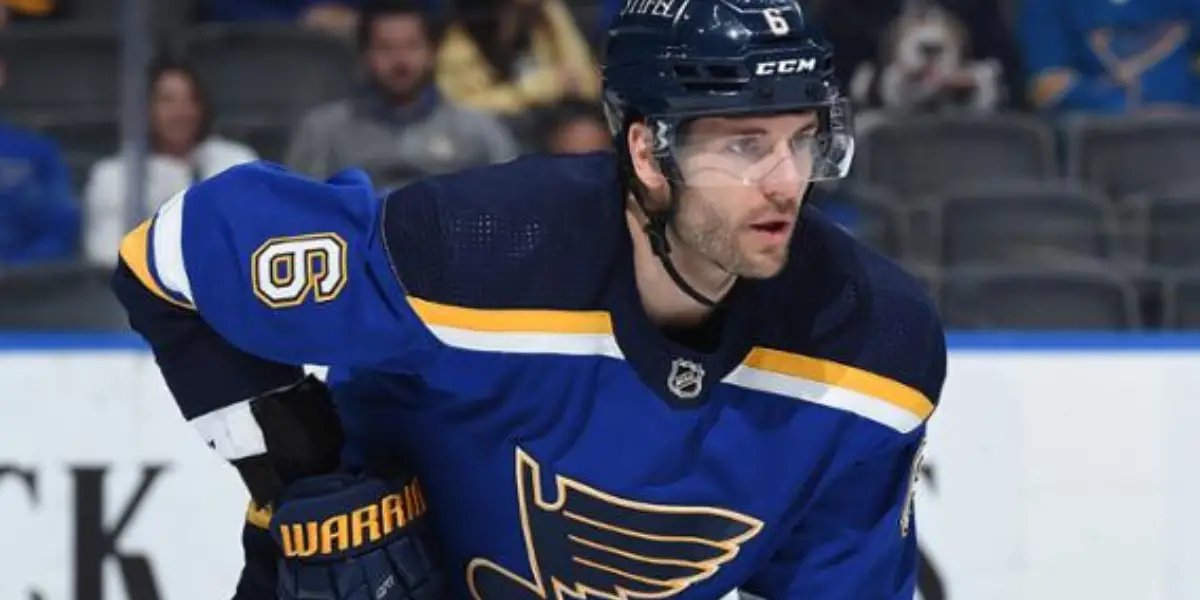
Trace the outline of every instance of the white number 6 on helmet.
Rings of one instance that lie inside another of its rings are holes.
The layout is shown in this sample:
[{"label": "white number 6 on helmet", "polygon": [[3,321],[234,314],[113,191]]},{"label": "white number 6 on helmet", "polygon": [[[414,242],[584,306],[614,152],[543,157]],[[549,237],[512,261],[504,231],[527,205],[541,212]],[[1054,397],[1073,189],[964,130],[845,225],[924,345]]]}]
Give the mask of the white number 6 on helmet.
[{"label": "white number 6 on helmet", "polygon": [[790,31],[790,25],[779,8],[768,8],[762,11],[768,26],[773,33],[778,36],[787,35]]}]

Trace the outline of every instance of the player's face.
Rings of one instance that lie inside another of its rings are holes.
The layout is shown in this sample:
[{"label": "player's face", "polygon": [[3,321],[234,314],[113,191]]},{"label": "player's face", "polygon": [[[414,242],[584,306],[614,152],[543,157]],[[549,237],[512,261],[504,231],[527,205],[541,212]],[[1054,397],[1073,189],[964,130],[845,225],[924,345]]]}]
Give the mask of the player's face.
[{"label": "player's face", "polygon": [[808,112],[764,117],[728,118],[701,118],[690,124],[684,137],[683,150],[675,153],[685,185],[674,222],[675,232],[684,243],[733,274],[750,278],[766,278],[777,274],[786,262],[789,244],[797,224],[800,202],[809,185],[813,167],[813,138],[818,128],[816,114]]},{"label": "player's face", "polygon": [[365,58],[372,77],[387,93],[403,98],[411,96],[422,88],[428,79],[433,62],[433,49],[427,36],[422,18],[417,15],[400,14],[379,16],[373,24],[369,43],[365,53]]}]

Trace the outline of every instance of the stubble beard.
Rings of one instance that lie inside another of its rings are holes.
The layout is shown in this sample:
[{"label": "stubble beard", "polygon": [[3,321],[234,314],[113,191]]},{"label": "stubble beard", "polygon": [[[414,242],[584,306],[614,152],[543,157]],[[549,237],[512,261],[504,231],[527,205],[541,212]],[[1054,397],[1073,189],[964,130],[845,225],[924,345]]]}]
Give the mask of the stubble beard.
[{"label": "stubble beard", "polygon": [[732,276],[750,279],[765,279],[777,275],[786,263],[787,252],[777,260],[766,259],[756,260],[742,247],[733,224],[729,223],[706,202],[683,202],[673,224],[674,234],[702,260],[721,269]]}]

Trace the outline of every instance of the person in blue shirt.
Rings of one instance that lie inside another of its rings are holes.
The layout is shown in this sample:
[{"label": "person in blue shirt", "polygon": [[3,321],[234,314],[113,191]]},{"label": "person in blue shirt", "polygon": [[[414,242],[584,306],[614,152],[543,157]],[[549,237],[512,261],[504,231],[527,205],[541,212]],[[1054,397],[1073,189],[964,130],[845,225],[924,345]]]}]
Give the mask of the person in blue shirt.
[{"label": "person in blue shirt", "polygon": [[0,121],[0,267],[22,266],[45,262],[70,260],[76,258],[78,252],[81,220],[80,209],[75,199],[69,170],[60,153],[56,143],[34,133]]},{"label": "person in blue shirt", "polygon": [[1031,79],[1029,86],[1032,103],[1043,111],[1059,113],[1075,112],[1114,114],[1183,109],[1200,105],[1200,75],[1196,69],[1200,48],[1200,0],[1140,0],[1129,2],[1102,0],[1038,0],[1025,2],[1019,20],[1019,37]]}]

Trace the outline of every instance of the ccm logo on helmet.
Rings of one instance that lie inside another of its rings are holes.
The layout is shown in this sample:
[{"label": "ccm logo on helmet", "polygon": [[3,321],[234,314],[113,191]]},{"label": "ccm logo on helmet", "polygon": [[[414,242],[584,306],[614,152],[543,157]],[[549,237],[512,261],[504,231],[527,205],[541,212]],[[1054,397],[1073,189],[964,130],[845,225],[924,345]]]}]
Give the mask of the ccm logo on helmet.
[{"label": "ccm logo on helmet", "polygon": [[781,75],[811,72],[816,70],[817,64],[817,58],[793,58],[787,59],[758,62],[755,68],[755,74],[758,76]]}]

